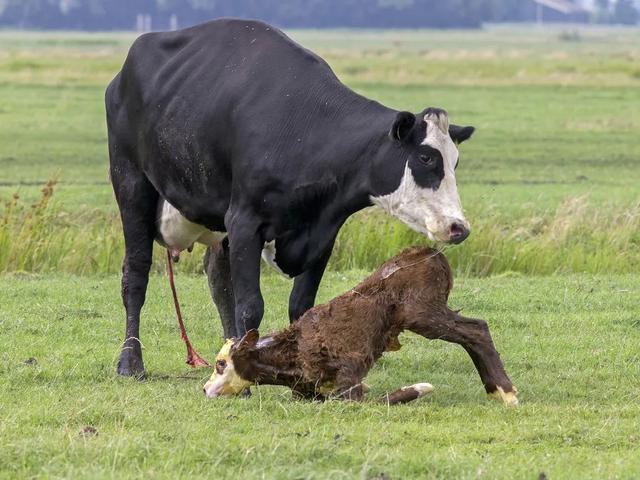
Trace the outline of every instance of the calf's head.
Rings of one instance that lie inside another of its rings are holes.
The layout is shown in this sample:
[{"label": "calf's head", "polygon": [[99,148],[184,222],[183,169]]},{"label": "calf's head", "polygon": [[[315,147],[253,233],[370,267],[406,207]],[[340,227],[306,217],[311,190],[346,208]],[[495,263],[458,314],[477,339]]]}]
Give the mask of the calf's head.
[{"label": "calf's head", "polygon": [[233,339],[228,339],[216,356],[215,370],[209,380],[204,386],[204,392],[208,398],[213,398],[221,396],[229,396],[239,394],[251,385],[251,382],[244,380],[236,370],[232,356],[232,351],[237,341]]},{"label": "calf's head", "polygon": [[[455,171],[459,159],[457,146],[473,134],[475,128],[450,125],[447,113],[442,109],[430,108],[418,115],[408,112],[399,112],[389,132],[392,147],[385,152],[393,152],[385,162],[401,162],[384,169],[385,179],[380,178],[378,184],[381,194],[371,196],[371,201],[415,230],[426,235],[433,241],[459,244],[467,238],[470,232],[470,226],[463,214],[455,177]],[[389,171],[395,171],[396,175],[389,175]]]}]

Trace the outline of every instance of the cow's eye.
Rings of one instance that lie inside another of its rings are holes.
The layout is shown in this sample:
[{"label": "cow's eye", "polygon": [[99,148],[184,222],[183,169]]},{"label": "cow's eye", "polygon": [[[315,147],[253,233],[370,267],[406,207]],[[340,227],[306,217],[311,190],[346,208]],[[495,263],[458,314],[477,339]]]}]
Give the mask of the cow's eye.
[{"label": "cow's eye", "polygon": [[420,155],[419,159],[426,167],[431,168],[435,167],[437,160],[437,158],[432,156],[426,155]]},{"label": "cow's eye", "polygon": [[218,374],[222,374],[224,371],[227,365],[225,360],[217,360],[215,366],[216,371]]}]

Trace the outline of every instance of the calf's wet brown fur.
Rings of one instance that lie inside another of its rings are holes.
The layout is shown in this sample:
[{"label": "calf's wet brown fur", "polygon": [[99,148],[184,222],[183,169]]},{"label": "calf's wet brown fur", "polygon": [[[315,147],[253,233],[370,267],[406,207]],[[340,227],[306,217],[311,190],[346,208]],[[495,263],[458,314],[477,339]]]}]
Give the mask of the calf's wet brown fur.
[{"label": "calf's wet brown fur", "polygon": [[[385,350],[399,349],[398,335],[406,329],[430,339],[439,339],[459,344],[468,352],[488,393],[510,404],[517,404],[516,391],[506,373],[494,345],[486,321],[463,317],[446,306],[453,283],[452,273],[444,254],[425,247],[412,247],[386,262],[375,272],[354,288],[326,304],[315,306],[285,330],[260,339],[257,330],[250,331],[231,347],[230,354],[237,374],[247,381],[262,384],[286,385],[298,394],[308,398],[323,398],[329,395],[358,400],[363,396],[362,381],[375,362]],[[388,400],[393,399],[398,392],[384,396]]]}]

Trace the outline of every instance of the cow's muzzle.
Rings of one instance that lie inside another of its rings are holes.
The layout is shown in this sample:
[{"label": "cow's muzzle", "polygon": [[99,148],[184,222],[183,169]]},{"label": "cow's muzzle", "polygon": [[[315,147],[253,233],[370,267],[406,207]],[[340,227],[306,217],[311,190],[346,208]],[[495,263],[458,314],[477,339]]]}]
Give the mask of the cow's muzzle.
[{"label": "cow's muzzle", "polygon": [[470,234],[470,230],[469,226],[464,223],[459,221],[454,221],[456,222],[452,222],[449,228],[449,234],[448,243],[453,244],[459,244],[466,240]]}]

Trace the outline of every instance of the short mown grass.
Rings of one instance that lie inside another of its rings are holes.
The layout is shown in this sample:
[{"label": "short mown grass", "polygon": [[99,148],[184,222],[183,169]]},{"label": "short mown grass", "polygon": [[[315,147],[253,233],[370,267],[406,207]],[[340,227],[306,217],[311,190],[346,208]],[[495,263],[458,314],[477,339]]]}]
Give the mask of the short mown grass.
[{"label": "short mown grass", "polygon": [[[471,362],[462,347],[403,334],[401,351],[385,355],[366,378],[372,389],[365,404],[317,403],[294,400],[284,387],[255,387],[251,399],[206,400],[200,389],[210,372],[186,367],[166,277],[152,276],[141,333],[149,379],[144,382],[118,378],[114,374],[123,328],[118,276],[90,277],[14,274],[0,277],[0,416],[0,475],[9,478],[43,477],[90,478],[440,478],[537,479],[541,473],[552,479],[636,478],[640,473],[640,349],[640,281],[636,275],[618,276],[568,275],[544,277],[508,276],[458,280],[450,304],[468,315],[487,319],[509,374],[520,391],[521,406],[510,409],[487,399]],[[177,284],[192,341],[208,359],[221,345],[221,329],[203,278],[178,275]],[[268,275],[263,283],[267,308],[263,332],[285,326],[288,280]],[[418,381],[430,381],[436,388],[431,398],[391,409],[374,401],[386,391]],[[329,273],[319,294],[324,301],[352,287],[365,272]]]}]

